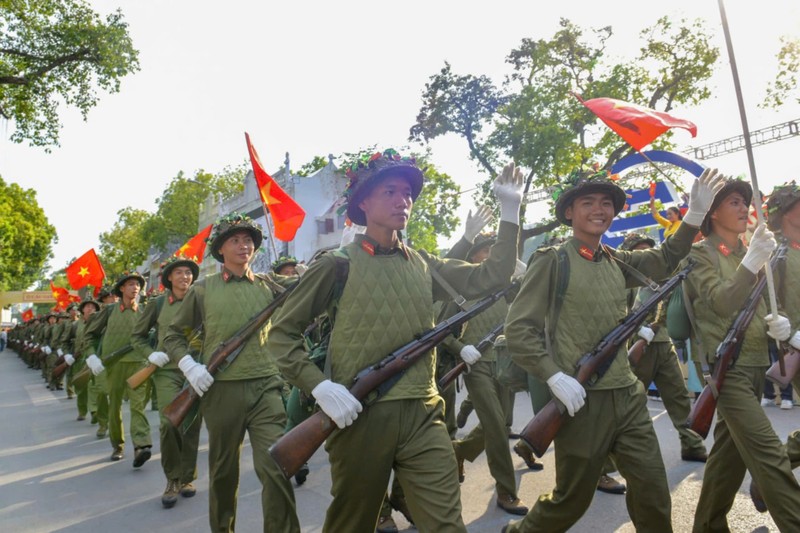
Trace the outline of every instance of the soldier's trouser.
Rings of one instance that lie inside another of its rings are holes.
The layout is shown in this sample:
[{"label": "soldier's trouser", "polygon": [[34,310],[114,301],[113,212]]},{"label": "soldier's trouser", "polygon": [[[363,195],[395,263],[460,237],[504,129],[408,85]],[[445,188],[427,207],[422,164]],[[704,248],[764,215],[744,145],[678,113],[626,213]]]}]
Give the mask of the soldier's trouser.
[{"label": "soldier's trouser", "polygon": [[513,424],[513,412],[516,394],[516,393],[505,386],[501,384],[499,384],[501,388],[501,402],[505,415],[505,425],[510,431]]},{"label": "soldier's trouser", "polygon": [[685,423],[691,410],[691,399],[678,362],[677,355],[671,342],[654,342],[647,347],[637,366],[632,369],[646,389],[651,382],[654,382],[663,401],[665,409],[680,437],[682,453],[689,453],[705,451],[704,441],[696,434],[685,427]]},{"label": "soldier's trouser", "polygon": [[307,397],[298,387],[292,386],[286,404],[287,424],[285,430],[287,432],[308,418],[313,413],[315,404],[313,397]]},{"label": "soldier's trouser", "polygon": [[[53,378],[53,371],[55,366],[55,362],[58,358],[58,354],[54,351],[49,355],[45,358],[46,366],[46,378],[48,382],[48,385],[50,385],[54,388],[61,385],[61,379],[55,380]],[[58,383],[55,382],[58,381]]]},{"label": "soldier's trouser", "polygon": [[245,431],[249,435],[253,456],[254,469],[262,485],[263,530],[281,533],[300,532],[293,490],[289,481],[284,476],[268,452],[269,447],[283,434],[286,423],[286,418],[281,393],[283,381],[278,375],[273,377],[234,381],[216,381],[202,398],[201,409],[209,435],[209,519],[212,532],[233,532],[235,527],[240,460]]},{"label": "soldier's trouser", "polygon": [[197,476],[197,458],[202,417],[198,415],[186,432],[182,434],[181,428],[175,428],[163,415],[164,408],[181,392],[185,379],[181,371],[177,369],[157,369],[153,376],[156,393],[161,400],[159,407],[161,464],[167,480],[177,479],[183,484],[193,481]]},{"label": "soldier's trouser", "polygon": [[464,377],[465,383],[480,423],[463,439],[453,443],[457,456],[473,462],[485,449],[490,472],[496,483],[496,489],[499,494],[517,496],[516,481],[508,443],[508,436],[506,424],[506,411],[503,406],[503,397],[507,400],[507,390],[496,380],[495,362],[478,361]]},{"label": "soldier's trouser", "polygon": [[630,517],[637,531],[646,532],[671,532],[671,500],[665,471],[656,435],[647,409],[645,392],[642,383],[638,382],[630,387],[610,390],[587,390],[586,405],[572,417],[567,416],[555,440],[556,486],[552,493],[540,496],[534,507],[523,520],[510,525],[508,532],[566,532],[584,513],[592,501],[606,459],[610,454],[627,482],[626,503]]},{"label": "soldier's trouser", "polygon": [[444,401],[444,416],[446,429],[451,439],[455,439],[457,431],[456,414],[456,384],[458,380],[453,381],[449,386],[444,389],[438,388],[438,381],[455,366],[450,355],[439,354],[439,359],[437,360],[436,375],[436,379],[438,392]]},{"label": "soldier's trouser", "polygon": [[714,442],[705,467],[702,486],[694,521],[693,532],[729,532],[726,516],[748,470],[758,485],[772,517],[781,532],[800,531],[800,486],[792,473],[789,458],[760,404],[766,367],[749,367],[738,365],[728,370],[717,404],[717,419],[714,431]]},{"label": "soldier's trouser", "polygon": [[126,380],[143,367],[142,362],[131,362],[119,361],[104,372],[108,374],[107,378],[109,405],[108,409],[109,417],[108,424],[109,436],[112,446],[123,446],[125,442],[122,418],[122,408],[123,396],[127,393],[130,415],[130,436],[135,448],[152,445],[149,422],[146,417],[145,412],[147,391],[145,385],[134,390],[127,385]]},{"label": "soldier's trouser", "polygon": [[[89,404],[89,390],[91,386],[91,381],[88,385],[76,391],[77,405],[78,412],[80,416],[86,416]],[[68,382],[68,388],[72,388],[72,378],[74,374],[81,370],[84,366],[82,362],[76,362],[67,370]]]},{"label": "soldier's trouser", "polygon": [[[790,460],[792,469],[794,469],[800,466],[800,430],[797,430],[788,435],[786,447],[788,456]],[[800,374],[792,380],[792,386],[794,390],[800,392]]]},{"label": "soldier's trouser", "polygon": [[421,533],[466,532],[461,516],[460,490],[452,444],[444,424],[443,400],[437,396],[429,399],[411,399],[378,402],[363,411],[353,425],[343,430],[335,430],[326,442],[331,468],[333,500],[328,508],[323,532],[374,533],[392,468],[399,480],[415,523]]},{"label": "soldier's trouser", "polygon": [[109,412],[108,385],[107,372],[104,372],[97,376],[93,376],[87,388],[89,397],[88,402],[89,411],[96,413],[98,424],[101,427],[108,428]]}]

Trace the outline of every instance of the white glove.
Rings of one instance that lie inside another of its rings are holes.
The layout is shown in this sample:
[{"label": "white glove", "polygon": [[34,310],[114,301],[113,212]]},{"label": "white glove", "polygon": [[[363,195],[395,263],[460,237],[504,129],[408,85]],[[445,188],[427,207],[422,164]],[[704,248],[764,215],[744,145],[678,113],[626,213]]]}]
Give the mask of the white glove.
[{"label": "white glove", "polygon": [[706,215],[712,204],[717,193],[725,184],[725,179],[723,175],[719,173],[717,169],[710,169],[706,168],[703,172],[700,177],[694,181],[689,198],[688,209],[683,218],[683,222],[692,226],[699,227],[702,223]]},{"label": "white glove", "polygon": [[213,376],[208,372],[206,366],[195,361],[192,356],[187,354],[179,361],[178,365],[189,383],[198,395],[202,397],[204,393],[208,391],[214,380]]},{"label": "white glove", "polygon": [[168,364],[170,360],[168,355],[165,352],[155,351],[148,356],[148,361],[153,364],[161,368]]},{"label": "white glove", "polygon": [[522,199],[523,181],[522,171],[514,166],[516,165],[511,161],[503,170],[493,183],[493,192],[500,205],[500,220],[519,225],[519,210]]},{"label": "white glove", "polygon": [[557,372],[546,381],[553,395],[564,404],[570,416],[573,416],[585,403],[586,391],[578,381],[562,372]]},{"label": "white glove", "polygon": [[518,278],[522,276],[526,273],[527,269],[527,265],[519,259],[517,259],[516,262],[515,270],[512,276],[513,279]]},{"label": "white glove", "polygon": [[298,277],[302,277],[308,269],[308,265],[301,263],[299,263],[295,265],[295,269],[297,273]]},{"label": "white glove", "polygon": [[797,350],[800,350],[800,330],[799,330],[794,333],[794,334],[789,340],[789,344],[794,348]]},{"label": "white glove", "polygon": [[328,380],[324,380],[317,385],[312,391],[313,396],[324,413],[329,416],[340,429],[350,425],[355,421],[358,415],[362,410],[362,404],[342,385]]},{"label": "white glove", "polygon": [[472,365],[476,363],[481,357],[481,353],[475,346],[471,345],[466,345],[461,349],[460,354],[461,359],[468,365]]},{"label": "white glove", "polygon": [[491,208],[486,205],[482,205],[477,208],[475,215],[473,215],[471,209],[468,213],[463,238],[468,242],[473,243],[475,238],[492,219],[493,214]]},{"label": "white glove", "polygon": [[768,328],[767,332],[769,336],[778,341],[783,341],[788,340],[791,335],[791,326],[788,318],[778,315],[774,317],[771,313],[765,316],[765,321],[767,322]]},{"label": "white glove", "polygon": [[64,355],[64,353],[60,347],[58,350],[57,348],[57,355],[60,357]]},{"label": "white glove", "polygon": [[86,359],[86,363],[92,372],[95,377],[105,370],[104,366],[101,361],[96,354],[92,354]]},{"label": "white glove", "polygon": [[638,336],[647,341],[648,346],[652,341],[655,335],[655,332],[649,326],[645,325],[640,328],[638,332]]},{"label": "white glove", "polygon": [[74,364],[75,360],[73,355],[71,354],[65,354],[64,356],[64,360],[68,366],[72,366]]},{"label": "white glove", "polygon": [[741,262],[741,265],[756,275],[760,269],[769,261],[770,255],[777,245],[774,235],[765,225],[760,225],[754,232],[750,242],[750,246]]},{"label": "white glove", "polygon": [[48,346],[44,346],[42,349],[42,350],[46,355],[50,355],[52,353],[52,349]]}]

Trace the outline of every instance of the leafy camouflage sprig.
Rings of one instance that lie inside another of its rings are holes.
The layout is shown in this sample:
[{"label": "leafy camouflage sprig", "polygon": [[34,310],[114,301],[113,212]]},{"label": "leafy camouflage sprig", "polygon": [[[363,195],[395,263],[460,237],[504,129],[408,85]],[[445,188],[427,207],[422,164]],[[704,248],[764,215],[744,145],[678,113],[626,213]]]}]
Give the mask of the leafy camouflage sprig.
[{"label": "leafy camouflage sprig", "polygon": [[211,243],[223,232],[228,230],[232,227],[240,225],[256,227],[256,225],[252,218],[244,214],[233,212],[218,219],[215,223],[212,232],[206,240],[206,242]]},{"label": "leafy camouflage sprig", "polygon": [[783,185],[776,186],[766,203],[766,207],[769,215],[773,215],[787,208],[800,198],[800,185],[799,187],[794,180]]},{"label": "leafy camouflage sprig", "polygon": [[285,256],[281,255],[278,259],[271,263],[270,268],[271,270],[275,271],[276,268],[282,265],[292,263],[297,264],[299,261],[295,257],[291,256]]},{"label": "leafy camouflage sprig", "polygon": [[337,210],[338,215],[344,214],[353,192],[367,173],[371,173],[383,167],[390,166],[394,164],[408,164],[416,166],[416,158],[402,155],[392,148],[388,148],[381,152],[377,152],[370,154],[364,154],[350,162],[345,164],[345,176],[349,181],[347,186],[343,194],[345,201]]},{"label": "leafy camouflage sprig", "polygon": [[160,264],[159,269],[159,277],[168,266],[179,261],[192,261],[196,263],[197,260],[183,256],[175,256],[173,255],[166,259]]},{"label": "leafy camouflage sprig", "polygon": [[615,182],[619,180],[619,174],[613,174],[607,169],[600,169],[599,165],[595,163],[590,170],[577,169],[572,172],[560,183],[553,188],[551,193],[551,197],[554,202],[564,193],[573,188],[588,183],[602,183]]}]

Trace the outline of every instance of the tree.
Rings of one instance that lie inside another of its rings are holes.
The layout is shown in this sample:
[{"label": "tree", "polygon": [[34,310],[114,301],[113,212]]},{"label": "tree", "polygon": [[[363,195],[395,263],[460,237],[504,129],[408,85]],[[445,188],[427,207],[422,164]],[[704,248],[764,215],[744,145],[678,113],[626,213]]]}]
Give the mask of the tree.
[{"label": "tree", "polygon": [[14,183],[7,183],[0,177],[0,290],[23,290],[42,277],[47,267],[47,262],[52,256],[52,246],[57,240],[56,228],[50,225],[43,209],[39,206],[34,189],[25,189]]},{"label": "tree", "polygon": [[111,230],[100,234],[100,259],[105,271],[107,280],[113,283],[124,271],[131,271],[138,267],[147,257],[150,244],[145,235],[145,228],[148,221],[153,215],[144,210],[127,207],[117,212],[118,218]]},{"label": "tree", "polygon": [[89,110],[98,103],[97,88],[109,93],[117,93],[120,88],[120,80],[128,74],[139,70],[138,51],[134,49],[121,10],[110,14],[103,20],[84,0],[0,0],[0,116],[15,123],[15,130],[10,139],[19,143],[27,140],[31,145],[48,147],[58,145],[60,125],[58,112],[60,103],[76,107],[86,119]]},{"label": "tree", "polygon": [[[529,170],[525,185],[526,192],[533,186],[544,188],[553,185],[571,171],[595,161],[608,168],[630,151],[628,146],[602,124],[569,93],[575,92],[586,98],[611,97],[666,111],[678,104],[696,105],[710,96],[708,82],[719,54],[700,21],[675,23],[663,16],[653,26],[642,31],[643,44],[636,58],[622,62],[606,60],[606,42],[614,35],[610,26],[586,31],[563,18],[559,29],[550,40],[523,39],[519,46],[511,51],[506,60],[513,70],[500,90],[487,77],[453,74],[448,64],[426,84],[421,111],[411,129],[410,139],[424,142],[447,133],[456,133],[466,139],[471,155],[488,175],[477,196],[479,201],[490,201],[491,179],[500,161],[511,159]],[[660,148],[670,148],[670,134],[665,134],[653,146]],[[500,102],[496,105],[475,106],[473,102]],[[485,129],[492,130],[481,138],[474,134]],[[466,112],[478,108],[482,112]]]},{"label": "tree", "polygon": [[781,47],[777,56],[778,60],[778,72],[775,79],[768,85],[766,96],[760,107],[777,109],[783,105],[787,99],[794,99],[795,103],[800,103],[800,93],[797,89],[798,85],[798,73],[800,73],[800,38],[790,38],[786,36],[780,37]]},{"label": "tree", "polygon": [[[433,252],[438,251],[437,236],[450,237],[458,226],[460,220],[455,214],[460,193],[460,186],[448,175],[439,171],[434,165],[429,162],[430,154],[426,152],[421,154],[413,153],[419,167],[422,171],[425,181],[421,193],[414,203],[412,213],[406,229],[406,236],[411,246],[418,249],[423,249]],[[351,167],[356,160],[367,159],[377,151],[374,146],[351,153],[345,153],[339,158],[340,168],[345,169]]]},{"label": "tree", "polygon": [[302,177],[307,177],[313,174],[328,165],[328,158],[318,155],[313,157],[312,161],[306,163],[294,174]]}]

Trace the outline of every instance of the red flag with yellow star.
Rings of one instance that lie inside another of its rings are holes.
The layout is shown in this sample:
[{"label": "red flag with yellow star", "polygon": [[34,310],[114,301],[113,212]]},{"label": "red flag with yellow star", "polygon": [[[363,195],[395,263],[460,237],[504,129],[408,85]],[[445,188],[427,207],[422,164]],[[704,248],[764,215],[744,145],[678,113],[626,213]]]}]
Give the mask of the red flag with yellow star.
[{"label": "red flag with yellow star", "polygon": [[67,267],[65,271],[68,282],[73,289],[79,289],[88,285],[92,285],[95,289],[95,297],[98,293],[105,277],[105,272],[93,248],[92,248]]},{"label": "red flag with yellow star", "polygon": [[34,313],[32,308],[30,308],[22,313],[21,317],[23,321],[23,322],[27,322],[33,319],[34,317]]},{"label": "red flag with yellow star", "polygon": [[57,301],[54,310],[58,311],[67,309],[70,303],[80,301],[80,297],[71,295],[67,289],[55,286],[51,280],[50,285],[53,298]]},{"label": "red flag with yellow star", "polygon": [[207,241],[212,230],[213,224],[211,224],[190,239],[174,253],[174,256],[179,257],[183,257],[191,260],[198,264],[202,262],[204,257]]},{"label": "red flag with yellow star", "polygon": [[596,98],[585,101],[575,95],[585,107],[589,109],[609,127],[636,150],[639,151],[671,128],[680,128],[685,129],[691,133],[692,137],[696,137],[697,129],[695,124],[690,121],[674,117],[666,113],[657,111],[638,105],[611,98]]},{"label": "red flag with yellow star", "polygon": [[305,217],[305,212],[278,184],[265,170],[255,150],[250,141],[249,135],[245,133],[246,140],[256,182],[265,208],[272,216],[275,237],[285,242],[293,240]]}]

